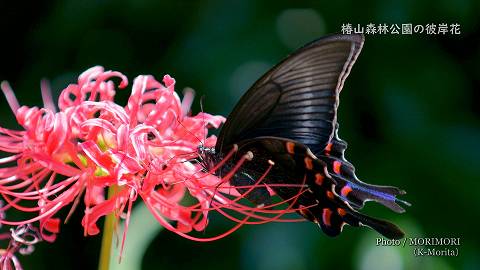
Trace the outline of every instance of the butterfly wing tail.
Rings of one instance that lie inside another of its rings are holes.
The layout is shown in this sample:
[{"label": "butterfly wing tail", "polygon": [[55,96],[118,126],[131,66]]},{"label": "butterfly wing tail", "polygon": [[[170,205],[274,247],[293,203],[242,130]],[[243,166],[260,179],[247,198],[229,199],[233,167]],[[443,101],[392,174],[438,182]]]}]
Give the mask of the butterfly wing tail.
[{"label": "butterfly wing tail", "polygon": [[400,239],[404,237],[404,232],[396,225],[387,221],[374,218],[360,213],[347,207],[343,208],[320,207],[316,207],[309,210],[309,214],[312,215],[309,219],[317,223],[325,234],[332,237],[339,235],[342,231],[345,224],[347,224],[356,227],[363,226],[367,226],[373,229],[388,239]]},{"label": "butterfly wing tail", "polygon": [[387,221],[371,217],[360,213],[355,211],[350,210],[344,218],[346,222],[350,225],[355,226],[361,226],[359,225],[367,226],[375,230],[379,233],[385,237],[389,239],[400,239],[404,237],[404,233],[399,227],[394,224]]},{"label": "butterfly wing tail", "polygon": [[406,192],[396,187],[375,185],[365,183],[358,180],[352,181],[353,182],[334,176],[339,184],[336,187],[336,191],[338,195],[344,198],[355,208],[362,208],[366,201],[375,201],[398,213],[402,213],[406,210],[400,206],[399,203],[410,206],[408,202],[398,199],[397,196],[406,194]]}]

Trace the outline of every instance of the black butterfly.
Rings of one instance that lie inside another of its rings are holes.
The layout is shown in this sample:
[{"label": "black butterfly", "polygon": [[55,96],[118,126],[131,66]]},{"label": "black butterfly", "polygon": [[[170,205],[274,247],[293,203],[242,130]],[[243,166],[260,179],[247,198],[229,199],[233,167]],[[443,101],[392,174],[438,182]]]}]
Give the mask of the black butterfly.
[{"label": "black butterfly", "polygon": [[[330,236],[336,236],[341,232],[344,224],[355,226],[365,225],[374,229],[386,237],[392,239],[402,238],[405,234],[394,224],[367,216],[358,212],[368,200],[376,201],[397,212],[405,211],[396,202],[407,203],[395,197],[406,193],[396,187],[377,186],[364,183],[355,176],[353,165],[343,157],[348,144],[338,137],[337,108],[339,104],[339,96],[345,80],[349,73],[362,48],[364,40],[363,35],[331,35],[312,42],[297,50],[262,76],[243,96],[227,119],[219,135],[215,149],[201,149],[200,158],[208,170],[218,163],[233,147],[238,148],[235,156],[214,173],[222,176],[228,173],[241,156],[247,153],[253,154],[253,160],[244,164],[240,170],[231,178],[230,183],[250,201],[260,206],[270,203],[270,194],[267,187],[273,189],[277,195],[286,200],[299,194],[301,188],[282,186],[277,184],[305,184],[304,191],[297,200],[289,202],[307,219],[319,224],[324,232]],[[254,185],[271,164],[275,164],[259,187],[249,189],[241,186]]]}]

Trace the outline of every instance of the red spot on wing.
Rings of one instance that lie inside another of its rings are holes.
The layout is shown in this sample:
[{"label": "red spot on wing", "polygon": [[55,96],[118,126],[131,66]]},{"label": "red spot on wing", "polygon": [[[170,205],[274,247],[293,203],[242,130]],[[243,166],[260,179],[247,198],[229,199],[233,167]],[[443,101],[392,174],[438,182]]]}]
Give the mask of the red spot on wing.
[{"label": "red spot on wing", "polygon": [[338,214],[342,217],[346,215],[347,214],[346,210],[342,209],[343,208],[338,208],[337,210]]},{"label": "red spot on wing", "polygon": [[332,143],[328,143],[326,147],[324,152],[326,156],[327,154],[327,157],[330,153],[333,145]]},{"label": "red spot on wing", "polygon": [[339,161],[334,161],[333,164],[333,169],[336,174],[340,174],[341,170],[341,162]]},{"label": "red spot on wing", "polygon": [[326,194],[329,199],[333,200],[334,199],[334,195],[331,191],[327,191]]},{"label": "red spot on wing", "polygon": [[347,197],[348,195],[352,190],[353,189],[349,186],[348,185],[344,186],[341,190],[341,194],[343,197]]},{"label": "red spot on wing", "polygon": [[320,186],[323,184],[324,176],[320,173],[316,173],[315,176],[315,183]]},{"label": "red spot on wing", "polygon": [[326,208],[323,209],[322,217],[323,223],[328,226],[331,226],[331,217],[332,211],[330,209]]},{"label": "red spot on wing", "polygon": [[295,153],[294,149],[295,145],[293,142],[286,142],[286,147],[287,151],[289,154],[293,154]]},{"label": "red spot on wing", "polygon": [[300,205],[299,206],[299,210],[298,210],[300,214],[306,218],[306,219],[314,221],[315,219],[315,218],[312,212],[307,208],[304,207],[306,206]]},{"label": "red spot on wing", "polygon": [[312,159],[308,157],[305,157],[304,161],[305,163],[305,165],[308,170],[312,170],[313,168]]}]

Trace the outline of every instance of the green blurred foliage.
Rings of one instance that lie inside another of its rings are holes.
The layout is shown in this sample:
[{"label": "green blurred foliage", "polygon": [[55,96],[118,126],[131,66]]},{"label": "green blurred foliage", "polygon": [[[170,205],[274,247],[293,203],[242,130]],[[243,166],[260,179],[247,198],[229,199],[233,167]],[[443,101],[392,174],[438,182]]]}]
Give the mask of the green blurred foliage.
[{"label": "green blurred foliage", "polygon": [[[409,191],[405,199],[413,204],[404,215],[396,215],[379,206],[367,204],[365,212],[396,221],[406,230],[408,237],[462,237],[459,258],[443,257],[419,258],[413,257],[411,248],[375,247],[376,234],[366,229],[346,228],[342,235],[334,239],[325,237],[316,226],[310,223],[272,224],[245,227],[227,238],[211,243],[195,243],[164,230],[153,240],[143,260],[143,269],[327,269],[480,269],[478,236],[480,173],[480,57],[479,2],[474,0],[448,1],[371,1],[369,5],[361,1],[312,1],[308,2],[272,1],[149,1],[145,0],[101,1],[64,1],[0,2],[0,26],[2,37],[0,80],[9,80],[21,104],[41,105],[39,82],[42,77],[50,78],[55,96],[81,72],[95,64],[123,72],[131,79],[140,74],[152,74],[159,78],[167,73],[177,79],[177,91],[189,86],[205,97],[205,110],[211,113],[227,115],[243,92],[264,72],[299,45],[328,33],[339,32],[342,23],[412,23],[417,24],[458,22],[461,26],[462,35],[374,35],[367,36],[364,49],[344,87],[339,115],[341,125],[340,136],[349,142],[348,159],[356,165],[358,177],[371,183],[396,185]],[[32,255],[20,258],[25,269],[96,269],[100,237],[84,238],[80,222],[82,216],[80,212],[67,224],[62,226],[62,232],[54,244],[40,243]],[[1,126],[12,128],[17,126],[4,98],[0,102]],[[214,217],[207,233],[223,232],[228,226]],[[118,102],[124,104],[129,93],[121,89],[118,93]]]}]

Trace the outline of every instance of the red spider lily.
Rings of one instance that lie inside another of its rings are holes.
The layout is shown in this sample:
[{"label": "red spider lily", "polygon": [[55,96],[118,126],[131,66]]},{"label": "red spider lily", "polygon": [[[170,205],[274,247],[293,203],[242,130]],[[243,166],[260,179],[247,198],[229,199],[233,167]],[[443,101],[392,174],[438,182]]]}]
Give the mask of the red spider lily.
[{"label": "red spider lily", "polygon": [[[203,139],[206,146],[213,146],[217,140],[215,136],[207,137],[207,128],[217,128],[225,119],[221,116],[213,116],[203,112],[193,116],[187,115],[194,96],[188,91],[182,102],[174,91],[175,80],[166,74],[161,84],[151,76],[138,76],[134,81],[131,95],[125,108],[113,102],[116,87],[111,78],[116,77],[120,79],[119,89],[128,85],[127,77],[118,72],[106,71],[101,67],[93,67],[79,76],[77,84],[71,84],[60,93],[57,113],[46,83],[42,83],[42,92],[45,108],[19,106],[8,83],[2,82],[2,89],[19,123],[24,129],[20,131],[0,128],[0,150],[12,154],[0,160],[0,193],[7,203],[0,211],[12,208],[34,216],[18,221],[0,219],[0,223],[16,226],[38,222],[40,235],[46,241],[54,241],[60,222],[56,212],[66,206],[71,206],[71,212],[76,208],[82,195],[86,206],[83,222],[85,236],[99,234],[97,222],[101,217],[112,213],[128,222],[133,203],[140,197],[161,225],[189,239],[200,241],[211,241],[222,237],[234,231],[244,224],[259,224],[280,219],[281,215],[300,209],[275,208],[287,202],[292,205],[302,190],[293,198],[261,208],[251,206],[242,199],[249,192],[239,195],[228,181],[244,162],[249,162],[249,155],[244,156],[229,174],[220,178],[202,170],[201,165],[189,162],[197,155],[197,150]],[[193,230],[204,231],[208,222],[208,213],[213,209],[238,224],[225,233],[211,238],[200,238],[186,234]],[[233,149],[216,168],[222,166],[233,154]],[[268,169],[255,185],[249,186],[251,191],[268,173]],[[105,190],[111,187],[116,191],[108,197]],[[194,198],[196,202],[187,204],[188,199]],[[244,216],[233,215],[232,211]]]},{"label": "red spider lily", "polygon": [[39,232],[34,226],[30,224],[20,225],[14,229],[10,229],[10,233],[4,233],[0,234],[0,240],[10,240],[6,249],[0,249],[0,268],[3,270],[11,270],[9,269],[21,270],[23,269],[16,255],[17,252],[23,255],[31,254],[34,250],[34,244],[42,240],[41,239]]}]

